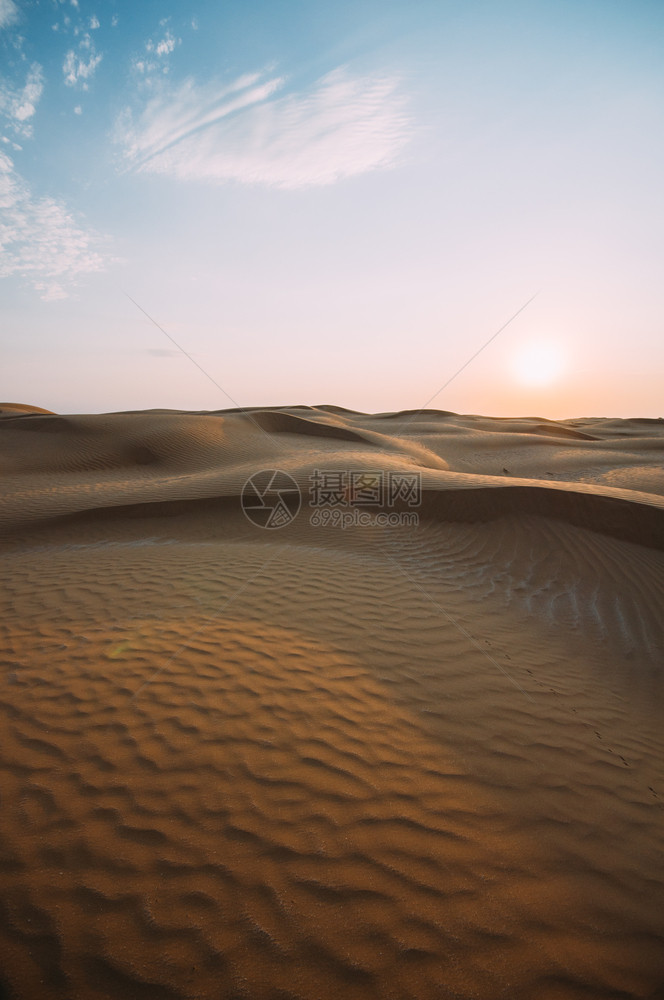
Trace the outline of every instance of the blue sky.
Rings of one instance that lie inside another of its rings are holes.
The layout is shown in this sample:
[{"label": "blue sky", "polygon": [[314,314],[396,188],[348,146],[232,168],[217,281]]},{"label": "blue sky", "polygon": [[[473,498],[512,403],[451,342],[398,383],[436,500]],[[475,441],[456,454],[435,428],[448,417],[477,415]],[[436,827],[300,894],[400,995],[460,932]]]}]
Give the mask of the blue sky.
[{"label": "blue sky", "polygon": [[[536,292],[538,297],[429,405],[465,412],[564,416],[661,414],[664,377],[663,295],[664,7],[659,0],[478,2],[277,0],[183,3],[74,0],[0,0],[0,294],[1,398],[72,412],[161,407],[202,409],[329,402],[369,411],[419,407]],[[131,296],[229,395],[215,388],[127,296]]]}]

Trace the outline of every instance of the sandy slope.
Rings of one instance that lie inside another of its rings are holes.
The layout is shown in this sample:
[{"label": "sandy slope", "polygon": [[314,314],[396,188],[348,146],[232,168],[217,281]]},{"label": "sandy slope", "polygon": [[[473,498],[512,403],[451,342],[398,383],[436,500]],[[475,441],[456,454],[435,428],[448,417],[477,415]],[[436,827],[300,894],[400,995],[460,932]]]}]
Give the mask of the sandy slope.
[{"label": "sandy slope", "polygon": [[[197,413],[161,411],[63,417],[2,403],[0,425],[2,584],[0,602],[0,998],[273,998],[586,1000],[664,997],[664,421],[499,419],[436,412],[366,415],[326,406]],[[420,472],[424,492],[417,508],[417,526],[313,526],[308,492],[314,470]],[[262,530],[245,518],[239,501],[244,482],[258,470],[277,468],[293,475],[305,498],[298,517],[282,529]]]}]

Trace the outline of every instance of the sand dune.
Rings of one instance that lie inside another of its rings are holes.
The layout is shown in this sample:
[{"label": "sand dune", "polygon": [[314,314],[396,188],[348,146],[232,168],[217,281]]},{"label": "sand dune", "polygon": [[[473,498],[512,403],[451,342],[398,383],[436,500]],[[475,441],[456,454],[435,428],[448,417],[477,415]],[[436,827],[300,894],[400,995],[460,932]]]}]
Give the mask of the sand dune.
[{"label": "sand dune", "polygon": [[[0,778],[0,998],[310,999],[621,1000],[664,997],[664,471],[664,420],[494,418],[431,411],[368,415],[329,405],[192,413],[164,411],[67,416],[1,403]],[[277,469],[289,474],[301,491],[300,512],[282,528],[260,529],[242,511],[243,487],[256,472]],[[419,475],[422,494],[367,499],[378,472],[385,483]],[[337,505],[309,505],[322,471],[337,488]],[[376,514],[388,511],[403,523],[377,523]]]}]

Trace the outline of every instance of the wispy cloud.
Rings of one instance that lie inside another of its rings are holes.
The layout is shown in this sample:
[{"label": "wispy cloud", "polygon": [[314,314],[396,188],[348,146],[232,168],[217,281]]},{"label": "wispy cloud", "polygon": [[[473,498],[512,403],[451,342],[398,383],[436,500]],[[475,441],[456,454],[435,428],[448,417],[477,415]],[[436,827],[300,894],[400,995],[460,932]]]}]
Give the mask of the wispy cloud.
[{"label": "wispy cloud", "polygon": [[34,114],[43,90],[43,75],[41,66],[35,62],[29,69],[24,86],[18,88],[11,85],[8,81],[0,79],[0,114],[4,120],[5,126],[18,135],[25,138],[31,137],[32,129],[30,120]]},{"label": "wispy cloud", "polygon": [[92,78],[96,69],[102,58],[102,54],[97,52],[93,40],[89,34],[85,32],[78,46],[78,50],[71,49],[66,54],[63,65],[64,82],[68,86],[74,87],[80,84],[84,90],[88,89],[88,80]]},{"label": "wispy cloud", "polygon": [[320,79],[308,92],[277,94],[285,87],[283,78],[264,79],[258,74],[243,76],[227,88],[214,84],[199,85],[191,79],[176,87],[163,81],[157,91],[137,113],[127,109],[116,122],[115,139],[123,148],[125,168],[135,172],[164,174],[181,180],[236,181],[288,189],[314,185],[324,185],[393,163],[409,135],[409,122],[397,80],[388,76],[353,76],[342,67]]},{"label": "wispy cloud", "polygon": [[167,26],[170,18],[164,18],[159,22],[160,28],[164,29],[163,37],[156,40],[152,38],[148,39],[144,46],[144,52],[134,57],[132,61],[132,69],[139,78],[141,88],[147,87],[153,89],[157,80],[162,76],[168,74],[170,70],[169,59],[177,46],[181,44],[181,39],[175,37]]},{"label": "wispy cloud", "polygon": [[102,241],[99,236],[80,227],[62,203],[51,198],[34,198],[26,183],[15,170],[12,160],[0,151],[0,207],[2,211],[0,227],[0,279],[14,275],[22,277],[46,300],[65,298],[72,284],[83,274],[101,270],[107,262],[100,251]]},{"label": "wispy cloud", "polygon": [[0,29],[7,27],[18,20],[18,6],[11,0],[0,0]]},{"label": "wispy cloud", "polygon": [[146,50],[149,52],[153,52],[158,56],[163,56],[171,54],[174,51],[177,41],[170,31],[167,30],[163,38],[156,42],[150,39],[146,45]]}]

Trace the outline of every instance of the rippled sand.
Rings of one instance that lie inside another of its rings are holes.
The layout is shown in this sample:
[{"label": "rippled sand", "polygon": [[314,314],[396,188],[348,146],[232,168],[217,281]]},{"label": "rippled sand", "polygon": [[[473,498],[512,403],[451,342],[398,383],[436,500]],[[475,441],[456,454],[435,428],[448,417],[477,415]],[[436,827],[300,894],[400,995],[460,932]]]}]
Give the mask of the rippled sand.
[{"label": "rippled sand", "polygon": [[[440,413],[366,415],[329,407],[197,413],[154,411],[92,416],[61,416],[5,406],[0,421],[2,580],[0,598],[0,999],[379,1000],[620,1000],[664,997],[664,422],[653,420],[511,420]],[[423,487],[418,526],[312,526],[306,495],[315,469],[420,472]],[[282,529],[261,530],[244,517],[239,499],[246,479],[261,469],[283,469],[298,482],[305,499],[298,517]]]}]

